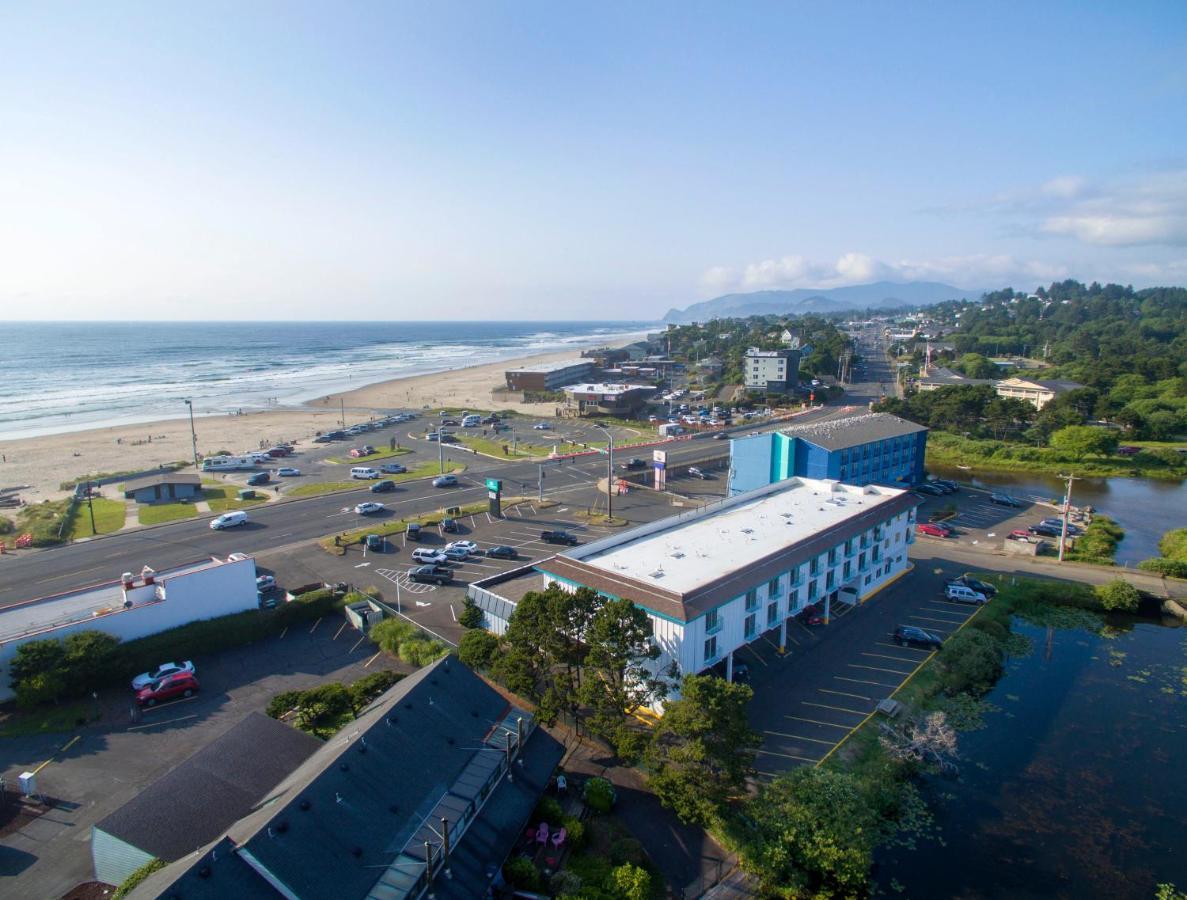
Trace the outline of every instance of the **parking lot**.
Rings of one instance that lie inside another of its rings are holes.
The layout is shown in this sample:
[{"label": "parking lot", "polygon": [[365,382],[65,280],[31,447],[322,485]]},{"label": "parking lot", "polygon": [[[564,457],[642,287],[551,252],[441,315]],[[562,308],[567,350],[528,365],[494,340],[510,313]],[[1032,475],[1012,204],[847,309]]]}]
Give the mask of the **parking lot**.
[{"label": "parking lot", "polygon": [[921,535],[918,540],[928,542],[954,542],[975,547],[990,546],[994,549],[1000,549],[1004,540],[1015,529],[1024,530],[1046,518],[1059,516],[1058,510],[1049,505],[1036,503],[1034,498],[1018,495],[1013,498],[1021,503],[1020,507],[1003,506],[990,501],[990,491],[962,485],[959,491],[942,496],[928,496],[920,508],[920,521],[927,521],[945,507],[955,507],[955,515],[942,521],[956,532],[951,538],[932,538]]},{"label": "parking lot", "polygon": [[950,602],[942,598],[943,581],[962,572],[955,566],[916,568],[861,606],[835,614],[829,625],[807,626],[796,620],[789,624],[787,654],[779,656],[777,629],[735,654],[735,663],[746,663],[756,698],[751,705],[751,723],[764,739],[755,764],[761,777],[767,778],[797,766],[819,762],[916,671],[931,654],[925,649],[897,645],[892,638],[897,625],[915,625],[946,639],[973,615],[977,607]]}]

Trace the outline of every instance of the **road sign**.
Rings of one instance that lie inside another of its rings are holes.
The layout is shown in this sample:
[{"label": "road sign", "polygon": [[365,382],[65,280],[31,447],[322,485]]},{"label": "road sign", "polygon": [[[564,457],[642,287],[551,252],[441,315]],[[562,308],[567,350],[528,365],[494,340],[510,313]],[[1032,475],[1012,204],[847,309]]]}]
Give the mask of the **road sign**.
[{"label": "road sign", "polygon": [[489,479],[485,479],[485,485],[488,490],[492,492],[497,492],[501,491],[502,484],[500,480],[487,478]]},{"label": "road sign", "polygon": [[666,463],[666,451],[662,450],[653,450],[653,460],[657,463]]}]

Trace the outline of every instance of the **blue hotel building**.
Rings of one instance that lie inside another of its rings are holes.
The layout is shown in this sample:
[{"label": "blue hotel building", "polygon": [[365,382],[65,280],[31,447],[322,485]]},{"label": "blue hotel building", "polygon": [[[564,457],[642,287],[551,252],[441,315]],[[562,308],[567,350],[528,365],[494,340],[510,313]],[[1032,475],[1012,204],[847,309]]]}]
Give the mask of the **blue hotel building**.
[{"label": "blue hotel building", "polygon": [[923,481],[927,428],[886,413],[867,413],[785,428],[778,431],[732,440],[729,480],[730,495],[734,495],[795,476],[819,479],[831,479],[857,486],[877,484],[904,487]]}]

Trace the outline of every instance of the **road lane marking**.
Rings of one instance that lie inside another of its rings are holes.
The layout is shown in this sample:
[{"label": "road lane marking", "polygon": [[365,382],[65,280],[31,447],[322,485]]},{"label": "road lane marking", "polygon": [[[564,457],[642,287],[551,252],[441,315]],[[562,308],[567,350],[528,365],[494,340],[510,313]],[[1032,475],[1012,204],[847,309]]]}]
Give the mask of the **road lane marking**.
[{"label": "road lane marking", "polygon": [[[926,653],[931,652],[921,648],[917,648],[906,645],[901,645],[884,642],[875,642],[877,646],[886,647],[901,650],[908,650],[914,652],[919,652]],[[911,660],[902,660],[906,662]]]},{"label": "road lane marking", "polygon": [[866,716],[867,712],[823,704],[820,704],[808,701],[800,701],[804,705],[833,710],[860,716]]}]

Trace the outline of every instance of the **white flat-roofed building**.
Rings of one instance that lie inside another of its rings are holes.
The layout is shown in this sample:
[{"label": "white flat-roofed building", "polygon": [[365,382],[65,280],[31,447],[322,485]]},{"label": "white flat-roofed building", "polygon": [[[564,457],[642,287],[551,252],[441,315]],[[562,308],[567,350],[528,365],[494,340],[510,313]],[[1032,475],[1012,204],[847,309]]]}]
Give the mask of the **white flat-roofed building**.
[{"label": "white flat-roofed building", "polygon": [[[681,674],[698,673],[725,660],[729,677],[735,651],[772,630],[777,644],[785,648],[787,619],[815,605],[822,620],[828,621],[834,603],[855,604],[866,600],[908,570],[907,548],[914,540],[917,497],[902,489],[868,485],[858,487],[830,480],[792,477],[708,506],[603,538],[533,564],[542,576],[538,588],[554,583],[568,590],[586,586],[604,595],[631,600],[650,615],[660,656],[653,665],[661,672],[675,663]],[[486,614],[489,628],[498,631],[519,598],[501,596],[497,577],[474,583],[470,595]]]},{"label": "white flat-roofed building", "polygon": [[192,622],[258,608],[255,561],[249,557],[234,559],[209,558],[158,572],[146,567],[139,575],[125,575],[121,579],[13,604],[0,609],[0,702],[13,696],[8,667],[19,646],[29,641],[60,638],[85,630],[98,630],[128,641]]},{"label": "white flat-roofed building", "polygon": [[580,383],[567,385],[563,388],[567,403],[581,414],[629,416],[641,408],[648,397],[655,393],[657,389],[654,385],[633,383]]}]

